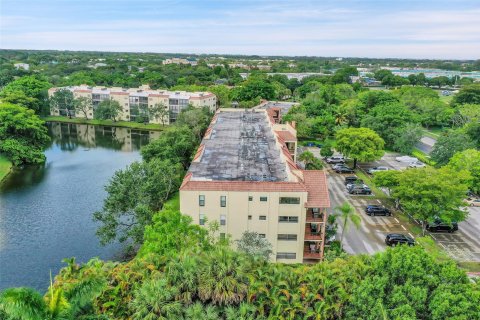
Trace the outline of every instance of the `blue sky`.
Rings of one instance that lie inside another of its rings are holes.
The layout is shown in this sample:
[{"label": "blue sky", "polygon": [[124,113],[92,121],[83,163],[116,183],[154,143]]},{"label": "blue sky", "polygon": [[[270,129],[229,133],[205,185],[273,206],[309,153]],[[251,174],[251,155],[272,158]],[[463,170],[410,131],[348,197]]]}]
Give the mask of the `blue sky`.
[{"label": "blue sky", "polygon": [[275,0],[199,0],[195,1],[167,0],[82,0],[0,0],[0,48],[154,52],[239,54],[362,57],[432,58],[447,59],[480,59],[480,0],[459,1],[369,0],[339,0],[333,1]]}]

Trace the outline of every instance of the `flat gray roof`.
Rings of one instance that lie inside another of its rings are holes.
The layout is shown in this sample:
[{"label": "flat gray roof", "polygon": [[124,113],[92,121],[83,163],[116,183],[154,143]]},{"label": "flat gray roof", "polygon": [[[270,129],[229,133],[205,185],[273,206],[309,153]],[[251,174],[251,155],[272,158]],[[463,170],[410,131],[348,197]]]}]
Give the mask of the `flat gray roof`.
[{"label": "flat gray roof", "polygon": [[192,180],[257,181],[288,181],[286,163],[280,158],[280,150],[276,145],[276,139],[264,111],[219,111],[216,121],[211,128],[210,136],[203,140],[203,153],[200,158],[193,161],[189,169],[192,174]]}]

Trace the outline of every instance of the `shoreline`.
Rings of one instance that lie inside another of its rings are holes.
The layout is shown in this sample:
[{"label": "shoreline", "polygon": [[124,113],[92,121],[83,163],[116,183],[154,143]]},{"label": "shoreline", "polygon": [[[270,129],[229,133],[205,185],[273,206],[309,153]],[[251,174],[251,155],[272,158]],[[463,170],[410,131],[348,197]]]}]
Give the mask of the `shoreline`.
[{"label": "shoreline", "polygon": [[57,122],[70,123],[81,124],[98,125],[107,126],[120,127],[134,129],[154,131],[162,131],[166,128],[159,124],[147,124],[132,122],[123,121],[119,121],[115,122],[111,120],[98,120],[92,119],[94,120],[79,118],[70,118],[59,116],[45,116],[40,118],[46,122]]},{"label": "shoreline", "polygon": [[0,155],[0,186],[3,182],[9,175],[12,172],[13,168],[13,163],[10,161],[5,157]]}]

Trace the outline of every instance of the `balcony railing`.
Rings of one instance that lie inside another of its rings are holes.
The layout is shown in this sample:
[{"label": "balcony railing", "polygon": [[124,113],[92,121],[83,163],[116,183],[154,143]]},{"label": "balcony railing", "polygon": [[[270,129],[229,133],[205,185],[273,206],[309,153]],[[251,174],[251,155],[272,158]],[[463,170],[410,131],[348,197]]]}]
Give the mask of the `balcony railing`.
[{"label": "balcony railing", "polygon": [[314,213],[310,210],[307,210],[306,217],[306,222],[324,222],[324,217],[322,213]]},{"label": "balcony railing", "polygon": [[311,227],[307,226],[306,225],[305,232],[305,236],[304,240],[322,240],[322,235],[321,231],[312,231]]},{"label": "balcony railing", "polygon": [[309,249],[305,249],[304,251],[303,258],[306,259],[321,259],[321,255],[320,250],[315,250],[313,251]]}]

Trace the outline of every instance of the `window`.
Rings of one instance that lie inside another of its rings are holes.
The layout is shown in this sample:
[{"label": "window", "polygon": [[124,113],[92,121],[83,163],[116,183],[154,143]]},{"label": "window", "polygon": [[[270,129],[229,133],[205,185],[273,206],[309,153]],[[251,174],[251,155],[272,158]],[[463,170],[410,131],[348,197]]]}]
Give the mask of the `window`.
[{"label": "window", "polygon": [[260,201],[265,202],[267,201],[267,197],[260,197]]},{"label": "window", "polygon": [[205,216],[204,214],[200,214],[199,217],[199,225],[205,225]]},{"label": "window", "polygon": [[199,206],[203,206],[201,207],[205,206],[205,195],[199,195]]},{"label": "window", "polygon": [[298,223],[298,217],[294,216],[279,216],[279,222],[282,223]]},{"label": "window", "polygon": [[259,218],[259,220],[266,220],[266,216],[264,215],[260,215]]},{"label": "window", "polygon": [[249,201],[253,201],[253,196],[249,196],[248,199]]},{"label": "window", "polygon": [[283,253],[279,252],[278,254],[277,252],[276,258],[279,259],[296,259],[296,253]]},{"label": "window", "polygon": [[265,238],[266,236],[266,234],[259,234],[260,239],[261,238]]},{"label": "window", "polygon": [[277,238],[278,240],[291,241],[297,241],[297,235],[295,234],[278,234],[278,238]]},{"label": "window", "polygon": [[280,197],[279,202],[281,204],[299,204],[300,202],[300,198],[298,197]]},{"label": "window", "polygon": [[252,220],[252,215],[248,215],[248,220]]},{"label": "window", "polygon": [[226,207],[226,196],[220,196],[220,206],[222,207]]},{"label": "window", "polygon": [[225,226],[226,224],[226,215],[220,215],[220,225]]}]

